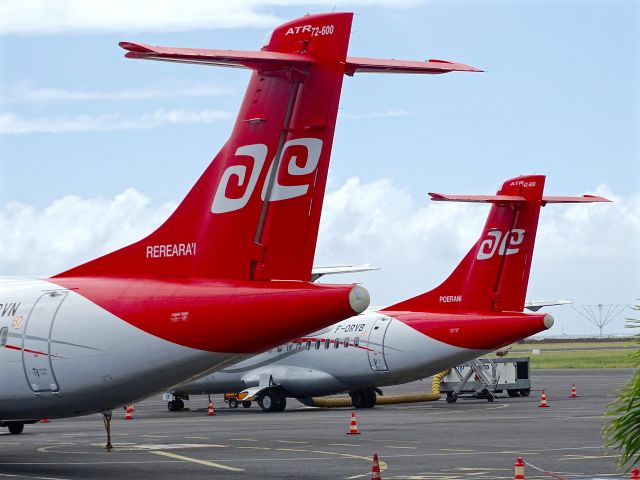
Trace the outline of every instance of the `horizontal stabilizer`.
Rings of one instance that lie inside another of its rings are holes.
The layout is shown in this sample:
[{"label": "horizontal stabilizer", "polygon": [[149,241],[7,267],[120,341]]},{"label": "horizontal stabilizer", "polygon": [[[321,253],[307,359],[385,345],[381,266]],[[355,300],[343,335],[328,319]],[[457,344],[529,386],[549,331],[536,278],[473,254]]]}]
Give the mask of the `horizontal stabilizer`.
[{"label": "horizontal stabilizer", "polygon": [[[525,197],[518,195],[449,195],[429,192],[432,201],[438,201],[464,202],[479,203],[492,203],[496,204],[521,203],[528,201]],[[568,196],[543,196],[541,200],[541,205],[543,206],[549,203],[583,203],[610,202],[610,200],[602,197],[591,195],[585,195],[576,197]]]},{"label": "horizontal stabilizer", "polygon": [[265,70],[281,69],[287,67],[304,67],[314,63],[314,59],[308,55],[293,53],[258,51],[220,50],[188,48],[163,47],[127,42],[119,42],[120,47],[128,51],[125,58],[164,61],[183,63],[190,63],[219,66]]},{"label": "horizontal stabilizer", "polygon": [[445,73],[453,71],[482,72],[482,70],[460,63],[441,60],[431,59],[427,61],[410,61],[389,59],[391,60],[370,58],[354,57],[347,57],[345,68],[345,74],[352,76],[357,72],[368,73],[395,73],[418,74],[436,74]]},{"label": "horizontal stabilizer", "polygon": [[551,300],[547,301],[526,301],[524,307],[526,309],[536,312],[544,307],[553,306],[565,305],[575,303],[571,300]]},{"label": "horizontal stabilizer", "polygon": [[376,267],[369,264],[362,265],[338,265],[317,267],[313,266],[312,272],[311,281],[314,282],[324,275],[336,274],[340,274],[355,273],[369,271],[379,270],[379,267]]},{"label": "horizontal stabilizer", "polygon": [[[221,50],[156,46],[131,42],[119,42],[120,47],[128,51],[126,58],[221,66],[262,70],[275,70],[285,68],[302,68],[314,63],[314,59],[310,55],[299,53],[290,53],[267,51],[255,51]],[[483,71],[461,63],[439,60],[417,61],[389,60],[357,57],[347,57],[344,74],[352,76],[357,72],[367,73],[388,73],[439,74],[454,71],[479,72]]]},{"label": "horizontal stabilizer", "polygon": [[525,197],[518,195],[448,195],[430,192],[429,193],[431,200],[436,201],[466,202],[479,203],[521,203],[527,201]]},{"label": "horizontal stabilizer", "polygon": [[612,201],[599,196],[589,195],[584,195],[582,196],[573,197],[571,196],[543,196],[542,201],[543,206],[548,203],[585,203],[606,202],[610,202]]}]

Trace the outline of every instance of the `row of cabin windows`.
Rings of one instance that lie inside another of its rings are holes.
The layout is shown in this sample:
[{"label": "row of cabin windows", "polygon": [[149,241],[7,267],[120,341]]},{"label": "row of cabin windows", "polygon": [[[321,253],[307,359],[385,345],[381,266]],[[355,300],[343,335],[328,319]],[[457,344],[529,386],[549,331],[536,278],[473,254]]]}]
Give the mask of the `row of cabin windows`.
[{"label": "row of cabin windows", "polygon": [[[311,350],[312,346],[318,351],[324,343],[324,349],[329,349],[332,342],[335,349],[339,348],[341,344],[347,349],[350,345],[350,338],[346,337],[343,341],[339,339],[332,340],[328,339],[318,339],[314,342],[310,340],[304,342],[300,341],[287,344],[285,349],[288,351],[297,350],[301,350],[305,344],[305,350]],[[353,340],[353,346],[356,347],[359,345],[359,337],[355,337]],[[282,345],[277,347],[277,352],[282,352],[284,348]],[[268,351],[271,352],[272,348]]]}]

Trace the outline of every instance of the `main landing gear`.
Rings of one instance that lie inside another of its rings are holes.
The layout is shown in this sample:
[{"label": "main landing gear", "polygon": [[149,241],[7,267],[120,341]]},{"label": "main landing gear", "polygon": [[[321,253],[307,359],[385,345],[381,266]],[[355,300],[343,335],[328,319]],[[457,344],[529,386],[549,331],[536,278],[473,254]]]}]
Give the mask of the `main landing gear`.
[{"label": "main landing gear", "polygon": [[349,392],[354,407],[359,409],[364,408],[373,408],[376,403],[376,390],[373,388],[366,388],[366,389]]},{"label": "main landing gear", "polygon": [[[261,396],[258,400],[258,403],[264,412],[281,412],[285,410],[286,404],[286,397],[284,393],[279,389],[275,388],[269,388],[264,390]],[[243,404],[244,407],[244,401]]]},{"label": "main landing gear", "polygon": [[169,411],[175,412],[178,411],[182,411],[184,408],[184,404],[183,400],[178,398],[179,399],[172,400],[167,403],[167,407]]},{"label": "main landing gear", "polygon": [[0,422],[0,426],[5,427],[7,427],[10,433],[15,435],[20,434],[23,432],[24,428],[24,423],[22,422]]}]

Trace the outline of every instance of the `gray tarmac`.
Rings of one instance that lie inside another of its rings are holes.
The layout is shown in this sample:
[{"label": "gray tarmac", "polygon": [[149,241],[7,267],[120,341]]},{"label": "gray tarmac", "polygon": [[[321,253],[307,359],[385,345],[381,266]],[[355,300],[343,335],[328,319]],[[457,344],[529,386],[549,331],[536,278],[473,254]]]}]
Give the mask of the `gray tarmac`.
[{"label": "gray tarmac", "polygon": [[[513,479],[513,463],[519,455],[527,461],[526,478],[629,478],[615,471],[615,453],[603,450],[600,434],[603,412],[632,373],[629,369],[601,370],[549,370],[532,372],[532,392],[530,397],[500,398],[491,404],[485,400],[459,399],[457,403],[436,402],[381,406],[356,412],[360,435],[346,435],[352,409],[311,409],[289,398],[286,412],[265,414],[257,407],[232,410],[225,406],[220,396],[213,396],[216,414],[210,418],[203,409],[207,406],[207,397],[194,397],[187,405],[193,411],[169,412],[159,396],[135,405],[134,420],[124,421],[124,411],[114,412],[113,433],[115,447],[109,454],[104,449],[105,436],[100,415],[26,425],[23,435],[10,435],[0,428],[0,478],[56,480],[69,479],[139,479],[154,478],[187,479],[291,479],[295,478],[332,479],[366,479],[370,477],[372,454],[379,453],[383,479]],[[430,381],[425,381],[384,389],[386,393],[416,392],[430,388]],[[543,387],[548,395],[549,408],[538,408]],[[571,383],[576,383],[578,398],[570,399]]]}]

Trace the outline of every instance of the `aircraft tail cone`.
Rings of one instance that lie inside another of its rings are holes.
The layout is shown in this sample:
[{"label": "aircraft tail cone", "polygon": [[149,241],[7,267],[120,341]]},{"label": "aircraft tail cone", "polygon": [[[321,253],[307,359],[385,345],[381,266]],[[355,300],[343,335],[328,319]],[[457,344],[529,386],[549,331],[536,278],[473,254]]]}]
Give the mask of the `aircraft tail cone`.
[{"label": "aircraft tail cone", "polygon": [[577,393],[576,389],[575,384],[572,384],[571,393],[571,398],[577,398]]},{"label": "aircraft tail cone", "polygon": [[127,405],[125,413],[125,420],[133,420],[133,412],[134,410],[133,405],[129,404],[131,405]]},{"label": "aircraft tail cone", "polygon": [[515,464],[514,465],[514,480],[521,480],[525,479],[524,471],[525,465],[524,461],[523,461],[522,457],[518,457]]},{"label": "aircraft tail cone", "polygon": [[540,407],[546,408],[550,406],[548,405],[547,401],[546,394],[544,390],[542,390],[541,396],[541,400],[539,406]]},{"label": "aircraft tail cone", "polygon": [[371,480],[374,480],[381,479],[380,473],[380,469],[378,455],[377,453],[374,453],[371,474]]},{"label": "aircraft tail cone", "polygon": [[217,414],[215,412],[214,410],[213,401],[211,400],[209,400],[207,415],[209,416],[213,416]]},{"label": "aircraft tail cone", "polygon": [[352,435],[361,433],[358,430],[357,420],[355,411],[353,411],[351,415],[349,430],[346,434]]}]

